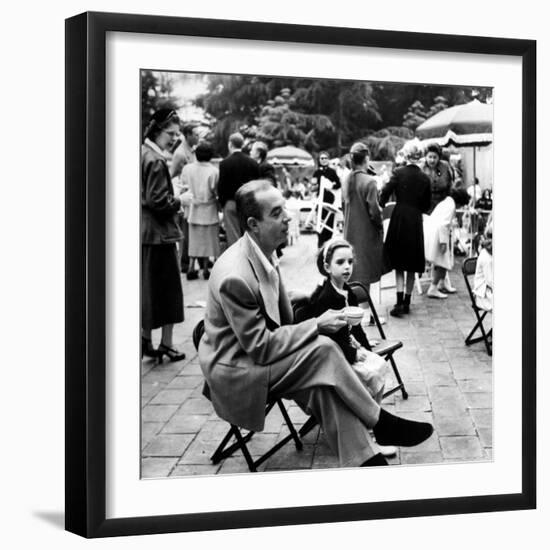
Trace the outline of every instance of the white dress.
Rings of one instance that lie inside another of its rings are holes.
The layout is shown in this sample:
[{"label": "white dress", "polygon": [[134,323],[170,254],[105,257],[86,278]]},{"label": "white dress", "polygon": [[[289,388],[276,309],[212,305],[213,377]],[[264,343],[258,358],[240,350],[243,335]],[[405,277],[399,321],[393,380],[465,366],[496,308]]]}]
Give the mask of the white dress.
[{"label": "white dress", "polygon": [[[425,216],[423,221],[425,256],[427,261],[432,263],[436,266],[449,270],[453,268],[454,259],[452,241],[452,223],[456,209],[455,201],[449,196],[437,204],[431,214]],[[441,252],[440,244],[447,243],[445,253]]]},{"label": "white dress", "polygon": [[492,255],[484,248],[482,248],[477,260],[475,273],[473,283],[473,291],[478,307],[487,311],[492,311],[493,303],[493,262]]}]

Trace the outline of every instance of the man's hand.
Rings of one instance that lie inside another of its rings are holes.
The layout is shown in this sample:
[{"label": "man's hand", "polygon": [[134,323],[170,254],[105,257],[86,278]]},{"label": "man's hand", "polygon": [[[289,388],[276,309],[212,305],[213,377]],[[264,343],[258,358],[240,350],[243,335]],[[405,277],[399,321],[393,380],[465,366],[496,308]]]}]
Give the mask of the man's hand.
[{"label": "man's hand", "polygon": [[331,334],[336,332],[348,324],[345,316],[344,309],[339,310],[329,309],[317,318],[317,324],[318,330],[320,334]]}]

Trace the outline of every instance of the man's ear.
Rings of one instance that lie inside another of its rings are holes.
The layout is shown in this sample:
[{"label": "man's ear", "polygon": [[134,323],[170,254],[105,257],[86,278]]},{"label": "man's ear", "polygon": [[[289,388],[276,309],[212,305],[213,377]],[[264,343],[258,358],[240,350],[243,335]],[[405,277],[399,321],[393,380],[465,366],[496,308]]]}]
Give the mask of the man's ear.
[{"label": "man's ear", "polygon": [[258,221],[256,218],[252,217],[248,217],[247,220],[247,226],[252,232],[256,232],[258,227]]}]

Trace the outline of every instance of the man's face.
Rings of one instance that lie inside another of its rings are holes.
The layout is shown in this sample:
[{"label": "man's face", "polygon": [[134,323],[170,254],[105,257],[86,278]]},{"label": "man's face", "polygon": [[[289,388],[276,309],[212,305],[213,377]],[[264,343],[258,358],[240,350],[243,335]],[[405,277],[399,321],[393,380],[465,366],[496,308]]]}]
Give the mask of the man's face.
[{"label": "man's face", "polygon": [[193,146],[197,144],[199,141],[199,132],[198,128],[193,128],[192,132],[190,133],[186,136],[186,140],[189,146]]},{"label": "man's face", "polygon": [[268,189],[259,191],[256,196],[258,202],[262,209],[263,217],[261,220],[257,220],[252,229],[262,249],[271,252],[287,241],[288,225],[290,220],[285,209],[285,201],[281,193],[278,189],[272,187]]},{"label": "man's face", "polygon": [[324,167],[325,166],[327,166],[329,162],[329,158],[328,155],[324,154],[321,154],[320,158],[319,156],[320,165]]},{"label": "man's face", "polygon": [[260,158],[258,147],[254,144],[251,149],[250,154],[251,158],[256,161],[259,162]]}]

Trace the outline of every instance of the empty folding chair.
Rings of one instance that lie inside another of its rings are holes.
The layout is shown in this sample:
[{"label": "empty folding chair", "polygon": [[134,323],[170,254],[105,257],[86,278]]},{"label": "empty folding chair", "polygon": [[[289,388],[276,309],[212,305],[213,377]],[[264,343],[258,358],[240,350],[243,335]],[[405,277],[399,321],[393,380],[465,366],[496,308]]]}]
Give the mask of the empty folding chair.
[{"label": "empty folding chair", "polygon": [[[476,317],[476,323],[465,340],[465,345],[470,345],[482,341],[485,343],[486,349],[489,356],[492,356],[492,342],[491,338],[492,334],[492,328],[487,332],[483,324],[483,322],[488,312],[478,306],[471,286],[470,279],[476,272],[477,261],[477,257],[465,259],[462,266],[462,271],[467,289],[470,297],[472,308]],[[478,336],[474,336],[478,329],[481,334]]]},{"label": "empty folding chair", "polygon": [[[290,433],[260,457],[254,460],[251,455],[248,449],[247,444],[256,432],[250,431],[244,434],[238,426],[231,424],[229,429],[217,448],[211,457],[211,461],[215,464],[232,455],[237,450],[241,450],[244,457],[251,472],[256,472],[259,465],[264,462],[291,440],[293,440],[297,450],[302,450],[303,446],[302,442],[290,418],[283,402],[281,398],[268,398],[266,405],[265,416],[272,410],[275,405],[279,408]],[[199,343],[204,331],[204,322],[202,319],[195,327],[192,335],[194,346],[198,350]],[[203,389],[203,394],[210,400],[210,390],[206,380]],[[234,439],[233,443],[230,442]]]}]

